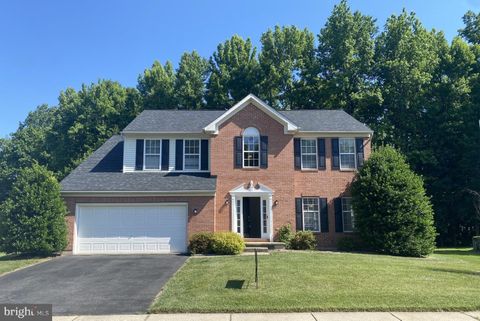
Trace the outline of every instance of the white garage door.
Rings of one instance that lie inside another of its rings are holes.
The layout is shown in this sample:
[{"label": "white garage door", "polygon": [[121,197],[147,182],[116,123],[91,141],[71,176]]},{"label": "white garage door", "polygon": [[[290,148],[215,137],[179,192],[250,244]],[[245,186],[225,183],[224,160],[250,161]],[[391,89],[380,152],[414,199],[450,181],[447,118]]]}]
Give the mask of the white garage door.
[{"label": "white garage door", "polygon": [[74,254],[107,254],[172,253],[186,252],[187,233],[187,206],[175,204],[135,204],[129,205],[125,204],[105,205],[99,204],[93,205],[85,204],[77,206],[76,221],[76,227],[77,231]]}]

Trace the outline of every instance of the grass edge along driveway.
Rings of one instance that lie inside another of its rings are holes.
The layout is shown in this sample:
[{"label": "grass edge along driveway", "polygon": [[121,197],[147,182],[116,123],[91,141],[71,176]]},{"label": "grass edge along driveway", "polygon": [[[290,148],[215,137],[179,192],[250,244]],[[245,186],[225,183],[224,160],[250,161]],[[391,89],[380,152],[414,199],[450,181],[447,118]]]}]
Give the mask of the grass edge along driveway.
[{"label": "grass edge along driveway", "polygon": [[51,258],[45,257],[37,257],[17,255],[12,255],[14,254],[7,255],[4,253],[0,253],[0,277],[8,273],[13,272],[19,269],[43,262]]},{"label": "grass edge along driveway", "polygon": [[186,263],[166,285],[150,308],[150,313],[169,312],[290,312],[315,311],[463,311],[480,309],[480,256],[467,249],[440,249],[427,258],[407,258],[382,255],[329,252],[275,252],[268,256],[259,256],[260,286],[256,290],[254,283],[254,260],[253,256],[195,257],[189,259]]}]

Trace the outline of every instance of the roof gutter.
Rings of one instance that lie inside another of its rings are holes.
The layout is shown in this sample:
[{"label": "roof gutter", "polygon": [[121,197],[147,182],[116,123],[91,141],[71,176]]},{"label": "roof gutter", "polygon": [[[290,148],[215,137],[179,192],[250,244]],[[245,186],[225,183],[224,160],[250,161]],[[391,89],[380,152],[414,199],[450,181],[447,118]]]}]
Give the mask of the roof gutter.
[{"label": "roof gutter", "polygon": [[61,191],[61,196],[215,196],[215,190],[187,190],[183,191],[178,191]]}]

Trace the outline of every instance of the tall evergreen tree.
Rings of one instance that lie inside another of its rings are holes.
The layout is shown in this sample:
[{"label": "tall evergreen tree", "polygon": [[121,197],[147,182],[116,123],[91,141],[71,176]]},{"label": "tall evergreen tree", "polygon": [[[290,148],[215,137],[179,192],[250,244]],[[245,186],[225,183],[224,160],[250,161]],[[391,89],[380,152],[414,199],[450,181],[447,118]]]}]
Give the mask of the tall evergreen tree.
[{"label": "tall evergreen tree", "polygon": [[207,76],[208,62],[195,51],[183,54],[180,60],[179,67],[176,72],[175,91],[176,99],[180,108],[185,109],[198,109],[204,106],[205,83]]},{"label": "tall evergreen tree", "polygon": [[163,67],[158,61],[155,61],[150,69],[146,69],[138,78],[138,83],[137,88],[142,96],[144,109],[165,109],[174,108],[177,106],[177,102],[175,98],[175,72],[171,62],[167,61]]},{"label": "tall evergreen tree", "polygon": [[459,30],[461,36],[465,38],[469,42],[473,44],[480,44],[480,13],[476,14],[470,10],[462,17],[465,27]]},{"label": "tall evergreen tree", "polygon": [[259,64],[256,55],[256,49],[252,44],[250,39],[244,40],[239,35],[234,35],[232,38],[218,45],[216,50],[210,58],[209,63],[210,75],[207,84],[207,91],[206,95],[207,107],[217,108],[230,106],[243,98],[250,93],[257,94],[257,90],[259,77]]},{"label": "tall evergreen tree", "polygon": [[378,112],[371,109],[377,106],[380,99],[378,91],[374,87],[373,71],[374,63],[374,39],[377,29],[374,19],[359,12],[352,12],[348,6],[347,2],[344,0],[335,6],[332,13],[318,36],[319,43],[317,51],[318,63],[315,67],[318,78],[316,101],[323,107],[329,109],[337,109],[341,108],[365,122],[373,122]]},{"label": "tall evergreen tree", "polygon": [[134,90],[128,90],[115,81],[102,80],[95,84],[83,85],[78,92],[72,89],[68,89],[60,94],[58,107],[55,111],[55,117],[51,129],[46,138],[46,148],[51,152],[51,160],[48,165],[50,169],[57,173],[60,179],[105,141],[113,135],[119,133],[136,115],[140,110],[138,92]]},{"label": "tall evergreen tree", "polygon": [[306,29],[302,30],[297,29],[295,26],[285,27],[276,26],[273,31],[269,30],[261,35],[262,50],[259,56],[259,61],[261,70],[260,91],[260,95],[272,106],[285,109],[290,109],[308,104],[308,98],[304,95],[305,89],[304,75],[307,69],[314,62],[314,37],[312,33]]},{"label": "tall evergreen tree", "polygon": [[378,143],[382,144],[386,143],[392,144],[406,154],[408,160],[412,162],[412,151],[418,150],[418,143],[424,136],[423,131],[425,127],[423,123],[428,106],[428,95],[430,91],[434,72],[439,63],[439,55],[436,49],[436,36],[434,32],[428,32],[421,24],[414,14],[404,11],[398,16],[394,15],[388,18],[384,31],[377,37],[375,57],[376,65],[376,79],[382,94],[382,102],[378,109],[380,113],[376,116],[377,122],[371,124],[376,133],[375,137]]}]

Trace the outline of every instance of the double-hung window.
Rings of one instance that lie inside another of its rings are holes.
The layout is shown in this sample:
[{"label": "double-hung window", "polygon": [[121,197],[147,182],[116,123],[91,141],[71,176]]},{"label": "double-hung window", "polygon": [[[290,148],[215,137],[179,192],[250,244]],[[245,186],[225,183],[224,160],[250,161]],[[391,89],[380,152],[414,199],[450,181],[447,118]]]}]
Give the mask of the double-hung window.
[{"label": "double-hung window", "polygon": [[301,139],[301,165],[302,169],[316,169],[317,167],[317,143],[316,139]]},{"label": "double-hung window", "polygon": [[303,225],[304,224],[303,228],[305,231],[309,231],[320,232],[320,223],[319,202],[319,198],[302,198]]},{"label": "double-hung window", "polygon": [[342,205],[343,225],[343,231],[346,232],[353,232],[355,227],[354,226],[354,214],[352,209],[351,198],[342,198]]},{"label": "double-hung window", "polygon": [[243,139],[243,168],[255,168],[259,167],[260,151],[260,137],[259,133],[257,129],[252,127],[250,127],[244,130],[242,141]]},{"label": "double-hung window", "polygon": [[339,141],[340,166],[340,170],[344,169],[348,170],[357,168],[356,167],[355,146],[355,139],[353,138],[340,138]]},{"label": "double-hung window", "polygon": [[184,141],[184,170],[199,170],[200,168],[200,141],[196,139],[193,140],[187,139],[185,140]]},{"label": "double-hung window", "polygon": [[145,169],[152,169],[158,170],[160,169],[161,161],[161,140],[145,140],[144,166]]}]

